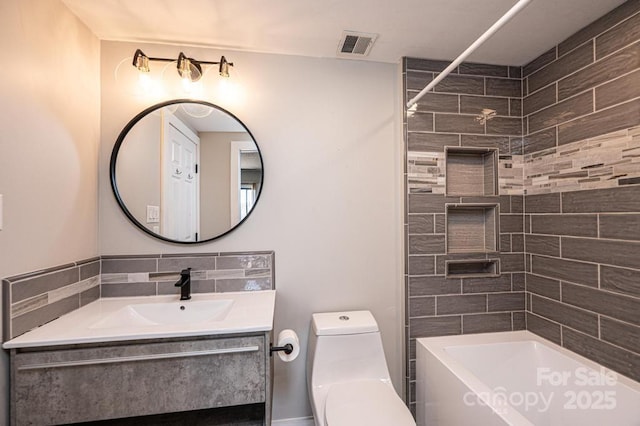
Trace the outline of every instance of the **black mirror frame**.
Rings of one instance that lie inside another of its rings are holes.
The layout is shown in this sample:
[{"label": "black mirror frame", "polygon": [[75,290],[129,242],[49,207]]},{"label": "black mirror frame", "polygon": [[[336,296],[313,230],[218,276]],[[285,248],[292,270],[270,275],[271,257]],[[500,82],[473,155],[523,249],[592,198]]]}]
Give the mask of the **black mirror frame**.
[{"label": "black mirror frame", "polygon": [[[171,243],[187,245],[190,244],[200,244],[212,241],[223,237],[238,228],[253,212],[260,198],[264,184],[264,161],[259,147],[253,135],[243,122],[230,112],[223,108],[206,101],[190,99],[176,99],[156,104],[142,111],[129,121],[120,133],[113,148],[110,161],[110,181],[112,190],[118,204],[128,219],[138,228],[147,234],[155,238]],[[153,232],[136,219],[126,206],[122,199],[118,190],[116,179],[116,164],[119,151],[125,138],[132,127],[148,114],[164,107],[181,103],[193,103],[208,106],[226,114],[235,119],[246,131],[252,139],[256,147],[262,165],[261,174],[261,181],[260,188],[256,197],[253,207],[242,220],[225,232],[208,239],[196,241],[180,241],[167,238]]]}]

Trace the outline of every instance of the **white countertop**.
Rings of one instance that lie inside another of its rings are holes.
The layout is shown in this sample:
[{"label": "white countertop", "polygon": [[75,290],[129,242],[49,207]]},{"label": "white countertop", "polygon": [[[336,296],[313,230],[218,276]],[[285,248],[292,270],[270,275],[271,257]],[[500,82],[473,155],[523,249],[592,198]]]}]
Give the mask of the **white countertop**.
[{"label": "white countertop", "polygon": [[[192,299],[180,302],[178,296],[149,296],[99,299],[81,308],[4,343],[4,349],[104,342],[213,335],[255,332],[263,332],[272,330],[275,304],[275,290],[258,291],[192,294]],[[129,305],[140,304],[173,302],[183,304],[188,308],[188,303],[211,300],[229,300],[233,300],[233,304],[227,315],[223,319],[215,321],[198,322],[191,324],[147,325],[138,325],[124,324],[118,327],[96,328],[92,326]]]}]

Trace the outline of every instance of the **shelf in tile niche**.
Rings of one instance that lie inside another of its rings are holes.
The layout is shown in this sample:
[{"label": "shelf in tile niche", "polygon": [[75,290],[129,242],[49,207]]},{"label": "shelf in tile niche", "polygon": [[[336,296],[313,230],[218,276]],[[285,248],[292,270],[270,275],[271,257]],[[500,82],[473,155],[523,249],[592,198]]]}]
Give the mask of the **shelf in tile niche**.
[{"label": "shelf in tile niche", "polygon": [[446,278],[463,278],[486,277],[495,277],[500,276],[500,263],[499,259],[470,259],[468,260],[453,260],[445,261],[445,274]]},{"label": "shelf in tile niche", "polygon": [[445,191],[447,196],[493,196],[498,195],[498,148],[452,147],[445,147]]},{"label": "shelf in tile niche", "polygon": [[446,204],[446,253],[478,253],[495,252],[499,251],[499,204]]}]

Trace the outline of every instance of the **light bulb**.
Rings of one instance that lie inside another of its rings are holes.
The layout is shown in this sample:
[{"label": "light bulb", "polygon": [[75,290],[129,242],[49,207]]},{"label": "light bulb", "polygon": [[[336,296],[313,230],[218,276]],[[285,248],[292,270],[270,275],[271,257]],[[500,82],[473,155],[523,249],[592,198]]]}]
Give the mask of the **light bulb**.
[{"label": "light bulb", "polygon": [[139,72],[138,75],[138,83],[140,87],[143,91],[150,91],[153,85],[153,81],[151,77],[149,72]]}]

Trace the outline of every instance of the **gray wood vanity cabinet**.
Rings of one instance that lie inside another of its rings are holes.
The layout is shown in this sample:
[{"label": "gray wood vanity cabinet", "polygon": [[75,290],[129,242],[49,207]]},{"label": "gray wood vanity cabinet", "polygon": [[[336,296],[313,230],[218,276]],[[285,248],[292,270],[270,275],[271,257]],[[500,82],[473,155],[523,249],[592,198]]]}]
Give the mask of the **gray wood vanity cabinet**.
[{"label": "gray wood vanity cabinet", "polygon": [[270,332],[250,334],[87,344],[58,347],[23,348],[11,350],[11,420],[13,425],[43,425],[62,424],[241,405],[247,404],[264,403],[265,411],[264,424],[270,425],[271,409],[272,360],[269,354]]}]

